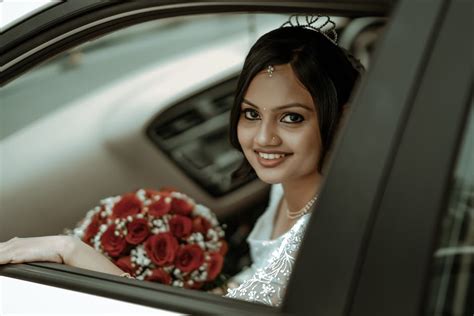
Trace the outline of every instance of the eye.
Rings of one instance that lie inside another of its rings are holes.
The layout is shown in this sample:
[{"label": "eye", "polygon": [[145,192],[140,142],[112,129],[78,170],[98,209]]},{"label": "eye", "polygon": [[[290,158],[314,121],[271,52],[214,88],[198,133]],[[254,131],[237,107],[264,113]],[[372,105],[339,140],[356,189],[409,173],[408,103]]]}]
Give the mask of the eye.
[{"label": "eye", "polygon": [[259,118],[259,114],[256,110],[248,108],[242,111],[246,119],[251,120],[258,120]]},{"label": "eye", "polygon": [[297,113],[287,113],[282,117],[281,122],[288,123],[299,123],[304,121],[304,117],[301,115]]}]

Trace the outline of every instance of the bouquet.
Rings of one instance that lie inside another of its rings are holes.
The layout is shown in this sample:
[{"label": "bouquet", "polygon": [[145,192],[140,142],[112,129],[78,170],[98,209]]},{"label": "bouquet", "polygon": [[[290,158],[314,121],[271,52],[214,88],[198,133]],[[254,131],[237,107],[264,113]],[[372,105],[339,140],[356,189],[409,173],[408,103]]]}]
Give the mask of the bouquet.
[{"label": "bouquet", "polygon": [[221,272],[227,247],[224,237],[224,230],[219,224],[215,215],[207,207],[195,203],[191,198],[180,192],[165,190],[160,191],[140,189],[137,191],[101,200],[99,205],[87,212],[85,217],[71,233],[109,258],[121,269],[137,279],[151,281],[181,287],[199,289],[208,287],[215,282]]}]

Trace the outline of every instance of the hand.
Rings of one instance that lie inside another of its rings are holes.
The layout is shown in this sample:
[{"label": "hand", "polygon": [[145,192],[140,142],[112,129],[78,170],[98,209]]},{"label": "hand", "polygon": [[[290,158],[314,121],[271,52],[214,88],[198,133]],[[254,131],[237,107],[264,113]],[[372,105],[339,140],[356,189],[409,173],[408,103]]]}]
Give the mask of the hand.
[{"label": "hand", "polygon": [[47,262],[64,263],[64,259],[62,255],[69,244],[73,242],[70,236],[49,236],[45,237],[21,238],[14,237],[6,242],[0,243],[0,264],[35,262]]},{"label": "hand", "polygon": [[69,236],[48,236],[44,237],[22,238],[14,238],[6,242],[0,243],[0,264],[35,262],[53,262],[110,274],[120,275],[125,273],[103,255],[77,238]]}]

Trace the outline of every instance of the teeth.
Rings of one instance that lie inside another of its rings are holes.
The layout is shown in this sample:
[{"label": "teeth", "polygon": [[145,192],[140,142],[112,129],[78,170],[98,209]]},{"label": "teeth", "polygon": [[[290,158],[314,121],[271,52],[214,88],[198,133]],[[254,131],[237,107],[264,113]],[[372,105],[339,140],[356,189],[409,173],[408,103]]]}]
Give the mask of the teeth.
[{"label": "teeth", "polygon": [[282,158],[283,156],[284,158],[285,154],[273,154],[273,153],[271,154],[259,152],[259,156],[265,159],[269,159],[269,160]]}]

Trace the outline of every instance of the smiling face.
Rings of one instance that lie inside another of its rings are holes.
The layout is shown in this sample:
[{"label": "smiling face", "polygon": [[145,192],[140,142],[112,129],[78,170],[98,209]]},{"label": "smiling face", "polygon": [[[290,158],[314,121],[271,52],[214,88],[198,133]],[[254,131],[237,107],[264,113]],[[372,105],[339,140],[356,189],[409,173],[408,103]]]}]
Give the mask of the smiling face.
[{"label": "smiling face", "polygon": [[237,128],[238,139],[244,154],[248,161],[262,181],[272,184],[306,180],[318,177],[318,164],[321,146],[317,114],[313,100],[310,94],[297,78],[289,64],[275,66],[271,78],[265,70],[256,75],[251,82],[241,105],[241,112]]}]

